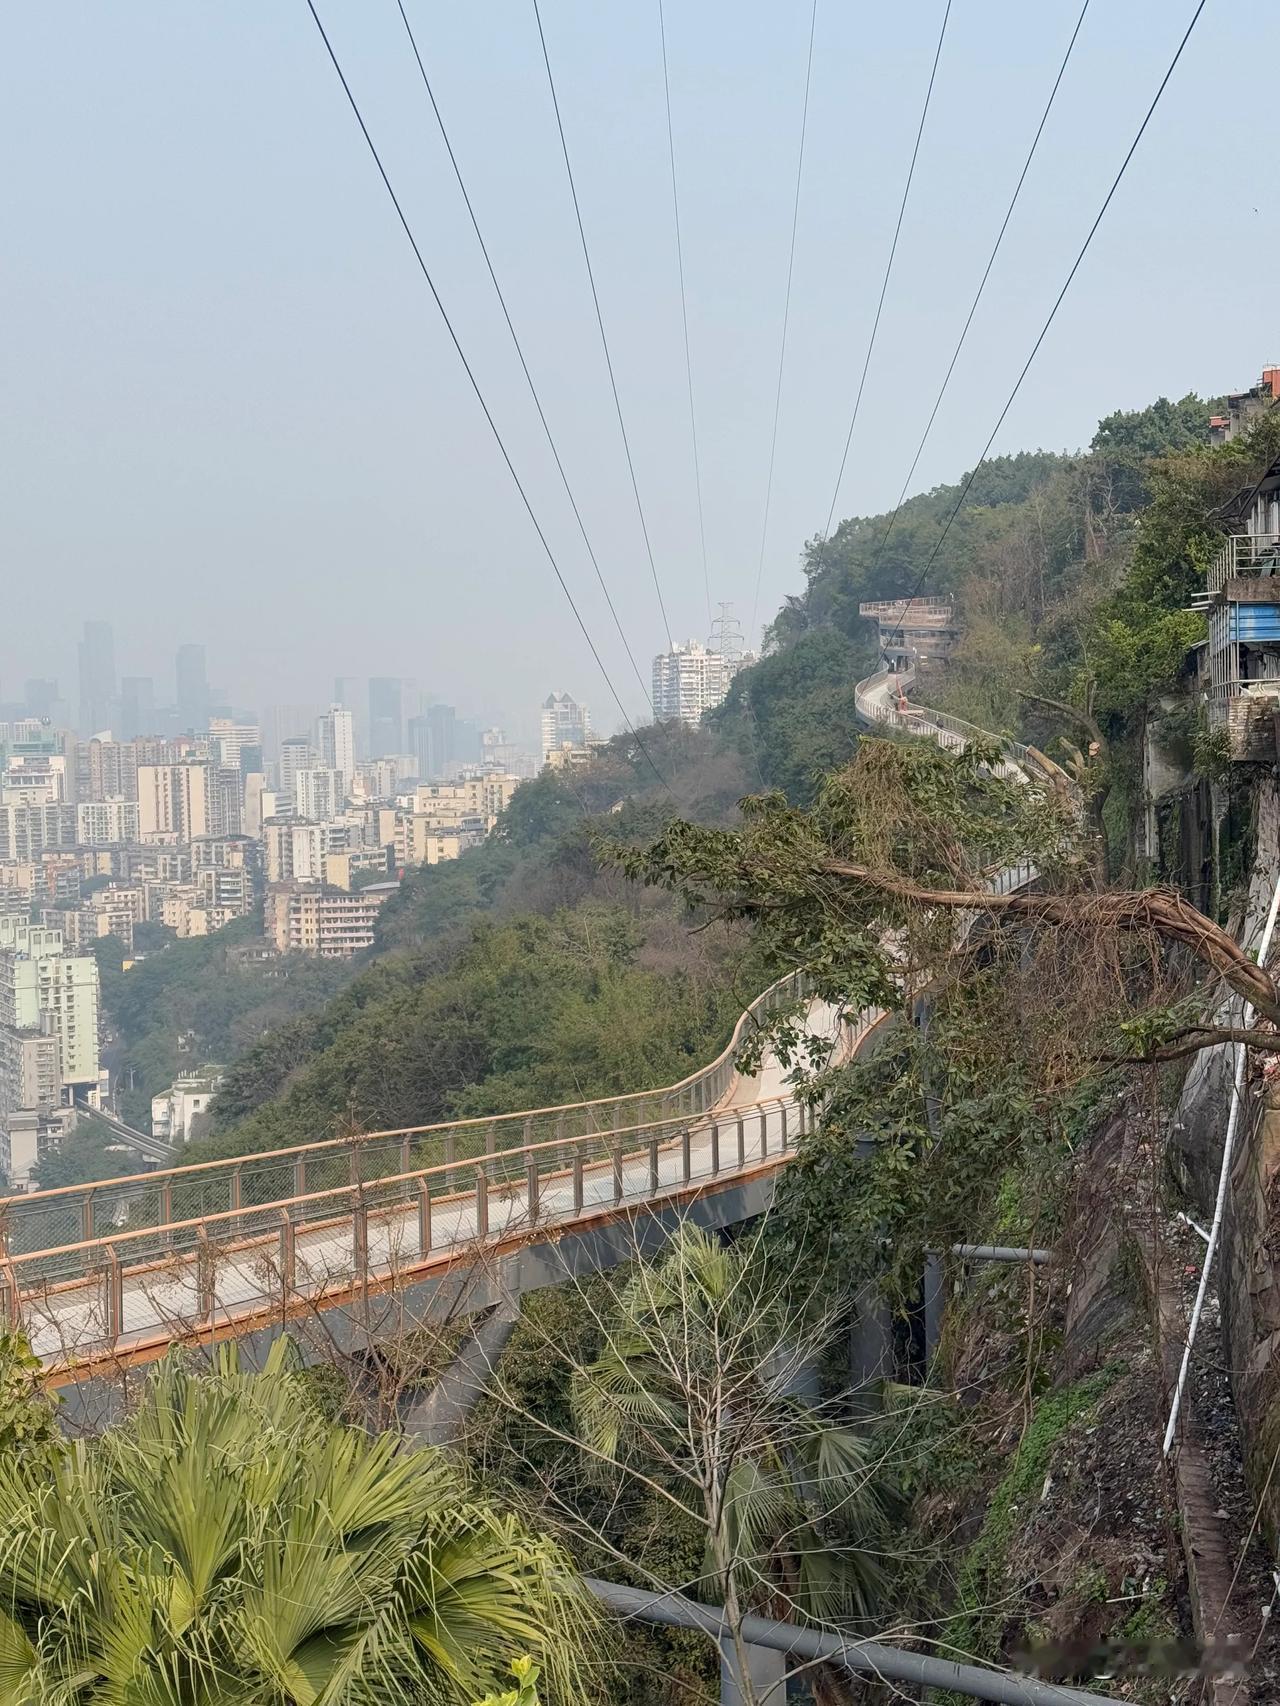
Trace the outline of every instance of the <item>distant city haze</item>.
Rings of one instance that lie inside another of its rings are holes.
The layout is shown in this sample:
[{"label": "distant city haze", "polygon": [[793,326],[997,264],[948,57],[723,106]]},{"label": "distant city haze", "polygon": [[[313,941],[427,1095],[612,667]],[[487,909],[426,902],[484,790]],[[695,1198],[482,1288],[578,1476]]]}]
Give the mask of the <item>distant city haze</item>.
[{"label": "distant city haze", "polygon": [[[11,9],[0,71],[6,356],[0,473],[0,702],[24,702],[27,679],[54,681],[77,720],[84,622],[111,624],[117,717],[151,720],[139,694],[178,709],[213,685],[233,708],[325,707],[339,678],[411,680],[424,697],[537,746],[539,709],[551,692],[583,700],[605,734],[620,716],[548,566],[361,139],[305,4],[71,3]],[[568,473],[646,689],[655,653],[710,634],[708,605],[730,600],[746,630],[755,599],[809,18],[806,3],[669,6],[666,17],[709,569],[705,588],[694,483],[656,7],[546,0],[543,16],[671,634],[659,614],[600,348],[530,4],[435,7],[407,0],[426,64]],[[1269,0],[1209,6],[996,448],[1081,446],[1101,413],[1171,395],[1245,387],[1280,350],[1267,248],[1278,210],[1268,150],[1225,119],[1278,29]],[[820,3],[777,463],[759,603],[763,619],[799,584],[802,543],[824,526],[942,11],[942,0],[903,9]],[[837,516],[893,504],[1079,7],[1078,0],[971,0],[955,5]],[[953,478],[974,461],[1185,28],[1191,0],[1094,5],[915,486]],[[317,2],[551,545],[629,715],[649,714],[568,509],[480,259],[394,3]]]}]

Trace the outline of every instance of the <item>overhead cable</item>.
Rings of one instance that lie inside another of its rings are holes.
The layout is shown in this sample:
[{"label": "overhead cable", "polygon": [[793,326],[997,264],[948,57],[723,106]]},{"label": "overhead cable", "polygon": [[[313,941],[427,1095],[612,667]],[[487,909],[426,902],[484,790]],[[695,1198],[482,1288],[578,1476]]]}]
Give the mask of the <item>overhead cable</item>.
[{"label": "overhead cable", "polygon": [[829,536],[835,509],[859,412],[895,260],[922,139],[931,103],[939,63],[953,1],[947,0],[939,33],[891,244],[846,438],[823,536]]},{"label": "overhead cable", "polygon": [[660,784],[670,793],[670,789],[626,711],[558,563],[457,334],[375,144],[313,0],[305,0],[385,188],[486,421],[551,568],[621,716]]},{"label": "overhead cable", "polygon": [[797,229],[806,141],[817,11],[817,0],[812,0],[797,166],[794,191],[783,317],[776,382],[769,457],[759,554],[748,640],[756,630],[771,503],[780,415],[780,408],[788,335]]},{"label": "overhead cable", "polygon": [[691,358],[680,211],[675,154],[663,0],[658,0],[665,105],[682,316],[683,335],[702,569],[709,632],[712,623],[703,498]]},{"label": "overhead cable", "polygon": [[447,129],[441,113],[403,1],[396,1],[412,51],[490,278],[544,433],[585,547],[619,637],[651,714],[654,709],[649,689],[642,676],[612,598],[571,486],[499,282]]},{"label": "overhead cable", "polygon": [[869,574],[873,574],[895,525],[949,385],[1035,156],[1091,1],[1084,0],[1081,8],[998,232],[939,389],[888,523],[878,544]]},{"label": "overhead cable", "polygon": [[916,598],[928,577],[980,469],[985,465],[993,444],[1050,329],[1099,227],[1181,58],[1192,33],[1208,0],[1199,1],[1130,146],[1005,403],[1002,408],[978,460],[963,481],[960,492],[910,596]]},{"label": "overhead cable", "polygon": [[674,642],[659,579],[624,417],[592,264],[547,44],[537,0],[532,1],[568,181],[587,274],[634,497],[655,590],[669,647],[674,650]]}]

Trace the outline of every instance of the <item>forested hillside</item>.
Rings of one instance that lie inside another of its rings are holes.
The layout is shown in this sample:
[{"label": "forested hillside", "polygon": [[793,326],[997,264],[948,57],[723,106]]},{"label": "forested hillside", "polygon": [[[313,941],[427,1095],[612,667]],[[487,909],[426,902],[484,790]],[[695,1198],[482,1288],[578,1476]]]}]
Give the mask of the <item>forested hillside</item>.
[{"label": "forested hillside", "polygon": [[[1105,418],[1085,453],[1034,451],[991,460],[974,477],[909,498],[898,514],[851,518],[804,550],[805,587],[777,615],[767,656],[737,677],[725,705],[698,732],[665,726],[618,737],[573,784],[550,773],[522,786],[492,838],[457,861],[412,871],[383,913],[370,962],[350,967],[231,965],[221,939],[168,946],[126,976],[108,975],[105,1006],[118,1037],[117,1068],[133,1078],[132,1116],[180,1064],[184,1036],[197,1058],[225,1058],[232,1070],[215,1110],[215,1145],[237,1149],[641,1087],[684,1072],[726,1036],[734,1009],[770,970],[718,934],[690,938],[673,903],[601,869],[592,836],[643,844],[673,818],[730,825],[742,795],[778,791],[803,806],[857,748],[851,685],[875,665],[874,630],[857,615],[859,602],[926,590],[955,596],[964,636],[943,678],[929,683],[934,701],[991,729],[1022,732],[1079,769],[1117,867],[1130,857],[1134,804],[1132,735],[1176,680],[1203,620],[1185,609],[1214,535],[1210,513],[1256,470],[1275,434],[1270,424],[1229,445],[1207,450],[1210,403],[1191,397]],[[1181,733],[1189,750],[1197,740],[1193,714]]]}]

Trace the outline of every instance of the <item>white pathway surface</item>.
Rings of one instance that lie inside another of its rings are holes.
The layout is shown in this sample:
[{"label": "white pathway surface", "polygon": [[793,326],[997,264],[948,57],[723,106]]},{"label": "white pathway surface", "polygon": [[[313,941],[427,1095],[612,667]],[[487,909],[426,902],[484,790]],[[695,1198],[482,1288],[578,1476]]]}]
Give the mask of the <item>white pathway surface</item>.
[{"label": "white pathway surface", "polygon": [[[581,1209],[566,1150],[547,1152],[538,1182],[536,1220],[531,1218],[528,1186],[522,1181],[488,1186],[486,1234],[475,1189],[431,1201],[424,1217],[418,1193],[404,1186],[404,1198],[369,1208],[363,1239],[350,1211],[318,1225],[299,1224],[283,1233],[281,1210],[248,1209],[199,1255],[191,1248],[132,1267],[128,1240],[118,1245],[120,1267],[21,1296],[21,1313],[34,1349],[46,1363],[56,1364],[180,1336],[200,1326],[216,1328],[282,1308],[286,1299],[347,1299],[365,1280],[376,1285],[431,1258],[452,1256],[541,1228],[558,1228],[640,1203],[661,1202],[702,1183],[749,1173],[777,1157],[797,1137],[800,1115],[785,1068],[770,1049],[756,1077],[737,1076],[715,1109],[686,1122],[687,1140],[666,1128],[652,1141],[623,1134],[620,1158],[599,1158],[599,1140],[580,1170]],[[862,1033],[826,1002],[812,1001],[806,1021],[810,1034],[825,1039],[832,1056],[850,1053]],[[474,1180],[476,1164],[459,1163],[455,1174]],[[283,1273],[291,1258],[293,1278],[286,1286]]]}]

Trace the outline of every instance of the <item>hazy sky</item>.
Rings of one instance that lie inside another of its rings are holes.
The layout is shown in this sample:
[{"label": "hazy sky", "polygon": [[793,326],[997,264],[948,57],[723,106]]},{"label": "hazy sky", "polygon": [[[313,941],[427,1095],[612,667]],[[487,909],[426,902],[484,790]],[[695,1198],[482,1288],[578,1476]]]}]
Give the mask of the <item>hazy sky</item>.
[{"label": "hazy sky", "polygon": [[[572,690],[611,726],[611,703],[506,474],[302,0],[70,0],[8,9],[0,85],[4,409],[0,450],[0,698],[18,695],[27,674],[57,673],[74,705],[74,639],[85,616],[113,620],[120,673],[152,674],[167,697],[177,643],[204,639],[212,678],[249,706],[324,698],[334,674],[405,674],[468,711],[520,720],[549,689]],[[1275,0],[1212,0],[997,447],[1082,445],[1102,412],[1184,392],[1245,387],[1280,350],[1273,266],[1277,213],[1272,160],[1254,114],[1280,39]],[[712,599],[731,599],[747,625],[758,559],[810,0],[666,0]],[[553,429],[641,670],[664,641],[590,304],[529,0],[405,0]],[[942,10],[941,0],[821,0],[762,616],[800,584],[799,548],[825,520]],[[656,0],[544,0],[543,13],[657,563],[676,639],[707,633],[685,389]],[[956,0],[839,514],[893,502],[1074,20],[1080,0]],[[953,477],[976,457],[1191,14],[1193,0],[1095,0],[917,485]],[[643,704],[568,510],[478,255],[393,0],[316,0],[459,332],[587,622],[631,711]]]}]

